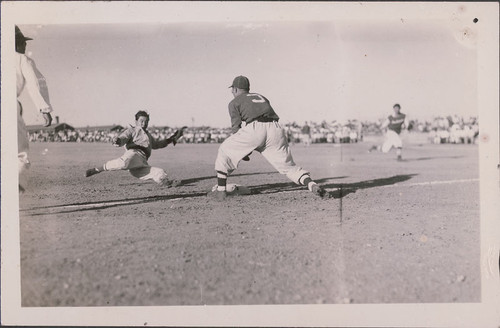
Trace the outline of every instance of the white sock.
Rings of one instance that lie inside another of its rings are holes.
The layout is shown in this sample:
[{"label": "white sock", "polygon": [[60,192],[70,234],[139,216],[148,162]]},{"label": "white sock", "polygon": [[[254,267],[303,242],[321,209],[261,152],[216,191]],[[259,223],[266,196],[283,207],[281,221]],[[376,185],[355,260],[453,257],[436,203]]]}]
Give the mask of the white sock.
[{"label": "white sock", "polygon": [[309,174],[305,174],[301,176],[299,180],[299,182],[301,185],[305,185],[305,181],[306,179],[310,179],[310,175]]},{"label": "white sock", "polygon": [[316,182],[312,181],[308,184],[307,188],[308,186],[309,191],[312,191],[312,186],[318,184]]},{"label": "white sock", "polygon": [[217,186],[217,191],[226,191],[226,186]]}]

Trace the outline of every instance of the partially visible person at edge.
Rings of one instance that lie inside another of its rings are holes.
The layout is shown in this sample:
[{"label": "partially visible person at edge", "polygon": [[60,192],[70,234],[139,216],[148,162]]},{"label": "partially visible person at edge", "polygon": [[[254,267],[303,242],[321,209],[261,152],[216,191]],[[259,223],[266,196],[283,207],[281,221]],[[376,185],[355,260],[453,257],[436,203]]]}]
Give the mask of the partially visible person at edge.
[{"label": "partially visible person at edge", "polygon": [[285,175],[296,184],[305,186],[316,195],[323,197],[327,194],[324,188],[312,180],[309,172],[296,165],[294,161],[288,144],[286,131],[279,123],[279,117],[271,106],[267,98],[257,93],[250,93],[250,83],[247,77],[238,75],[230,86],[234,99],[228,104],[233,134],[220,145],[215,164],[217,180],[217,187],[207,195],[220,200],[227,198],[227,178],[237,167],[241,160],[249,160],[250,154],[254,151],[261,153],[278,172]]},{"label": "partially visible person at edge", "polygon": [[22,116],[23,112],[23,108],[19,98],[24,89],[26,89],[36,107],[42,115],[45,121],[44,127],[50,126],[52,122],[52,107],[50,103],[47,84],[45,78],[36,67],[34,60],[29,57],[25,54],[27,42],[33,38],[25,37],[17,25],[15,26],[16,70],[17,94],[18,141],[18,159],[19,181],[19,192],[23,193],[27,188],[30,163],[28,154],[29,146],[28,134],[24,120]]}]

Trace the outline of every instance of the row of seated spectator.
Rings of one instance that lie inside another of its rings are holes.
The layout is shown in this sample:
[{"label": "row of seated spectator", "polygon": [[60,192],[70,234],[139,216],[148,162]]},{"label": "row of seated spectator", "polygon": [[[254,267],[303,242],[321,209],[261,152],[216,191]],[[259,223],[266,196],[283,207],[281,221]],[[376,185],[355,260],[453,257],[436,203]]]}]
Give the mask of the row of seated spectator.
[{"label": "row of seated spectator", "polygon": [[477,119],[473,117],[466,120],[457,116],[452,117],[451,116],[438,118],[433,122],[429,136],[430,142],[437,144],[445,143],[462,144],[477,144],[479,133],[479,125]]},{"label": "row of seated spectator", "polygon": [[[363,135],[378,135],[383,133],[379,127],[382,119],[377,122],[350,120],[343,122],[328,122],[324,121],[320,123],[308,122],[300,125],[295,122],[283,124],[290,143],[302,143],[306,144],[315,143],[355,143],[363,140]],[[466,120],[462,118],[448,116],[450,117],[438,117],[429,121],[409,120],[407,128],[410,133],[428,133],[430,142],[437,143],[475,143],[479,130],[477,118],[473,117]],[[79,128],[75,129],[66,124],[63,129],[54,128],[36,129],[28,127],[30,142],[110,142],[113,137],[119,134],[123,127],[117,126],[86,128]],[[231,135],[231,128],[216,128],[203,126],[201,127],[191,127],[187,128],[180,142],[187,143],[221,143]],[[167,138],[175,132],[176,128],[172,127],[157,127],[151,126],[149,130],[153,137],[161,139]]]}]

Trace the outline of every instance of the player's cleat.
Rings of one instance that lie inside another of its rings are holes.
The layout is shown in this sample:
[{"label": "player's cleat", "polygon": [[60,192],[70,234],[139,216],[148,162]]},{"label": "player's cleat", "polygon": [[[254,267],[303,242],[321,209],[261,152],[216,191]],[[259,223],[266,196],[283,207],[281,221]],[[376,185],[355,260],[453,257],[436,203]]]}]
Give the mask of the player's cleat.
[{"label": "player's cleat", "polygon": [[86,169],[85,177],[89,177],[96,174],[100,173],[101,172],[96,169],[97,168],[92,168],[87,170]]},{"label": "player's cleat", "polygon": [[403,161],[402,157],[403,156],[399,155],[398,154],[397,161]]},{"label": "player's cleat", "polygon": [[311,190],[312,193],[322,198],[326,196],[327,194],[325,189],[321,186],[317,184],[313,184],[315,185],[312,185]]},{"label": "player's cleat", "polygon": [[181,185],[183,183],[181,182],[183,181],[179,180],[175,179],[177,180],[172,180],[170,186],[171,187],[177,187]]},{"label": "player's cleat", "polygon": [[242,160],[245,161],[250,161],[250,157],[249,156],[254,152],[250,152],[250,153],[243,157]]},{"label": "player's cleat", "polygon": [[44,127],[49,127],[51,125],[52,121],[52,117],[50,113],[42,113],[42,115],[45,121]]},{"label": "player's cleat", "polygon": [[368,151],[369,153],[375,150],[377,150],[377,146],[373,145]]},{"label": "player's cleat", "polygon": [[341,198],[345,195],[343,189],[339,188],[335,188],[329,195],[331,198],[335,198],[336,199]]},{"label": "player's cleat", "polygon": [[219,200],[225,200],[227,196],[227,192],[225,191],[220,191],[214,190],[216,191],[211,191],[207,193],[207,195],[210,199],[211,198]]},{"label": "player's cleat", "polygon": [[162,181],[161,185],[166,187],[168,188],[181,186],[182,182],[181,180],[172,180],[166,179]]}]

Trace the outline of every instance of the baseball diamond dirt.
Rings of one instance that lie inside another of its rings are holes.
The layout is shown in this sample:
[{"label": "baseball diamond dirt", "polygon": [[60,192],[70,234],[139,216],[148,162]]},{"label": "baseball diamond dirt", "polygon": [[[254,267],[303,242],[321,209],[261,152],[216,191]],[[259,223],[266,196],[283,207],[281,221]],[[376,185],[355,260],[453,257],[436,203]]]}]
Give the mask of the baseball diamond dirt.
[{"label": "baseball diamond dirt", "polygon": [[243,162],[228,182],[248,186],[254,194],[229,197],[223,202],[208,198],[206,194],[216,183],[213,170],[218,144],[183,144],[156,151],[150,161],[151,165],[163,168],[173,178],[182,179],[185,185],[169,189],[138,180],[125,171],[109,172],[85,178],[85,170],[120,155],[123,151],[108,144],[76,143],[31,143],[31,187],[20,199],[21,293],[23,307],[74,306],[218,305],[353,303],[406,303],[481,302],[479,188],[478,149],[476,145],[455,145],[405,144],[402,162],[395,161],[395,154],[368,153],[369,143],[355,144],[314,144],[308,147],[298,144],[291,147],[296,162],[311,171],[312,177],[330,191],[341,186],[342,198],[321,199],[277,173],[260,154],[252,154],[250,162]]}]

